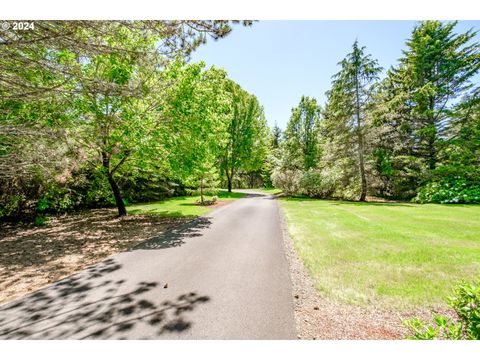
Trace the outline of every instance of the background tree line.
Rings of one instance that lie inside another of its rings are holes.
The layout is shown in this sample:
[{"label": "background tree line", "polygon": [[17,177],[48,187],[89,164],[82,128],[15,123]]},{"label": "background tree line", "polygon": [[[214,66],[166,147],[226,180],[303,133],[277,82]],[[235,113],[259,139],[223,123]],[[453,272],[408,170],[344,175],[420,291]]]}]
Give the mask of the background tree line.
[{"label": "background tree line", "polygon": [[226,36],[231,30],[231,21],[42,21],[36,23],[35,31],[1,31],[0,39],[0,218],[21,219],[39,214],[115,204],[120,216],[125,215],[127,202],[156,200],[168,196],[185,194],[188,189],[198,189],[201,195],[219,186],[222,180],[230,191],[235,175],[254,173],[262,168],[267,152],[269,134],[262,108],[257,99],[228,78],[225,71],[213,67],[206,70],[204,63],[188,64],[188,55],[210,37],[216,39]]},{"label": "background tree line", "polygon": [[425,202],[480,202],[480,88],[478,84],[480,48],[473,31],[455,34],[455,22],[425,21],[415,27],[398,62],[381,78],[383,68],[356,40],[350,53],[339,63],[340,69],[334,77],[323,108],[314,98],[302,97],[283,133],[278,126],[268,129],[262,106],[254,96],[229,79],[225,71],[214,67],[207,69],[203,63],[188,63],[188,55],[209,38],[220,39],[232,30],[229,21],[42,21],[36,23],[36,31],[0,31],[0,218],[21,219],[44,213],[112,205],[124,216],[128,202],[152,201],[197,190],[202,197],[218,188],[277,186],[289,194],[302,194],[313,197],[364,200],[369,196]]},{"label": "background tree line", "polygon": [[424,21],[415,26],[398,63],[387,71],[384,78],[380,80],[382,69],[374,58],[356,40],[351,51],[339,64],[341,70],[333,76],[331,89],[327,93],[327,102],[322,109],[314,98],[302,97],[299,106],[293,110],[290,120],[278,146],[272,177],[274,185],[291,194],[303,194],[314,197],[350,199],[364,201],[367,195],[423,202],[458,203],[480,203],[480,89],[477,76],[480,68],[480,44],[474,40],[476,32],[472,30],[459,34],[455,33],[456,22]]}]

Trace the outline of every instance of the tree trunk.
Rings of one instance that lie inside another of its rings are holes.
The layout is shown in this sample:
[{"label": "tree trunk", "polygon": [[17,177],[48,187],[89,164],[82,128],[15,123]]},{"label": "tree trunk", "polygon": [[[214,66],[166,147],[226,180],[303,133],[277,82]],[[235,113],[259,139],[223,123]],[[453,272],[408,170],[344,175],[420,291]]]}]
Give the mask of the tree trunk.
[{"label": "tree trunk", "polygon": [[435,141],[434,137],[430,137],[428,140],[428,162],[429,168],[430,170],[434,170],[436,167],[436,156]]},{"label": "tree trunk", "polygon": [[359,161],[361,177],[362,186],[361,189],[361,195],[359,201],[363,201],[362,202],[366,200],[367,186],[365,171],[364,160],[364,152],[363,137],[361,133],[359,132],[358,136],[359,148]]},{"label": "tree trunk", "polygon": [[233,168],[230,175],[228,169],[226,169],[227,183],[228,192],[232,192],[232,188],[233,174]]},{"label": "tree trunk", "polygon": [[[436,133],[432,134],[429,134],[428,139],[428,161],[427,159],[428,165],[430,170],[434,170],[436,167],[436,149],[435,147]],[[433,96],[429,96],[429,107],[430,113],[433,113],[435,108],[435,100]],[[435,129],[435,121],[433,116],[429,114],[428,118],[428,122],[429,126],[433,126]]]},{"label": "tree trunk", "polygon": [[366,200],[367,186],[365,171],[364,160],[364,142],[362,128],[361,129],[360,106],[359,90],[358,81],[358,77],[357,75],[356,84],[356,106],[357,128],[358,152],[359,160],[359,164],[361,179],[361,193],[359,201],[363,202]]},{"label": "tree trunk", "polygon": [[107,176],[108,181],[112,189],[115,199],[116,205],[118,209],[118,216],[121,217],[127,215],[127,211],[124,203],[118,186],[113,178],[112,174],[108,173]]},{"label": "tree trunk", "polygon": [[204,200],[203,185],[203,179],[201,179],[200,184],[200,191],[201,201],[201,205],[204,205]]},{"label": "tree trunk", "polygon": [[118,211],[118,216],[121,217],[127,215],[127,211],[121,195],[120,190],[118,186],[113,177],[113,175],[110,170],[110,160],[106,152],[102,150],[102,164],[106,174],[109,183],[111,187],[115,200]]}]

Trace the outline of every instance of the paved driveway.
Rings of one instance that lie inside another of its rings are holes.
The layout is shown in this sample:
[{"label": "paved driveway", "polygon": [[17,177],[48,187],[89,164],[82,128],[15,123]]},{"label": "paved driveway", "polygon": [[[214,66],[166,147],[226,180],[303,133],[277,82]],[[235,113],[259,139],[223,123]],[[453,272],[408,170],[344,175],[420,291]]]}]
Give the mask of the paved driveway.
[{"label": "paved driveway", "polygon": [[130,251],[122,253],[52,285],[0,307],[0,339],[286,339],[295,338],[291,285],[287,261],[285,257],[277,201],[270,196],[247,191],[248,196],[216,210],[207,215],[153,238]]}]

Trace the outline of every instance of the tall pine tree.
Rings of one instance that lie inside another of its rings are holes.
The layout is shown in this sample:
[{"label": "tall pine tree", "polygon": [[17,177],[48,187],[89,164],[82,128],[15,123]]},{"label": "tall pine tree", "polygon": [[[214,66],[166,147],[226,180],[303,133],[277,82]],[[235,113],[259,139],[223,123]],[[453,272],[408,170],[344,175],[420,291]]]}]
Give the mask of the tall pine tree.
[{"label": "tall pine tree", "polygon": [[[324,128],[330,140],[329,148],[337,153],[333,160],[337,157],[344,158],[347,164],[356,164],[361,184],[360,201],[365,201],[367,192],[367,179],[365,167],[365,121],[367,109],[370,104],[373,91],[373,86],[378,78],[381,68],[371,55],[365,53],[365,47],[360,47],[357,41],[355,41],[351,52],[339,63],[341,70],[333,76],[332,89],[327,92],[328,102],[325,114],[325,121]],[[357,160],[350,159],[353,149],[356,153]]]},{"label": "tall pine tree", "polygon": [[[453,126],[453,122],[457,122],[465,116],[459,116],[462,107],[457,106],[458,100],[470,91],[472,78],[480,69],[480,45],[472,40],[476,33],[472,30],[459,34],[454,33],[456,22],[443,23],[438,21],[426,21],[417,25],[413,30],[398,66],[391,68],[383,82],[376,100],[374,115],[380,139],[376,145],[377,165],[378,171],[384,182],[383,188],[389,195],[399,198],[408,198],[414,196],[417,188],[432,177],[432,173],[446,161],[442,152],[446,145],[445,140],[451,138],[458,127]],[[466,115],[471,112],[463,111]]]}]

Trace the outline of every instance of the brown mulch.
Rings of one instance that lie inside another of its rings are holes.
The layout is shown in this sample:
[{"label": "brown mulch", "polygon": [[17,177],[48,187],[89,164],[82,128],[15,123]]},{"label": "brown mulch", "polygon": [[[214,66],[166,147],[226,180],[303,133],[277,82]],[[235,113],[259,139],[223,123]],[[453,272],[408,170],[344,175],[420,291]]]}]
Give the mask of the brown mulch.
[{"label": "brown mulch", "polygon": [[290,268],[294,305],[294,313],[297,332],[297,338],[302,339],[349,340],[367,339],[372,340],[384,340],[403,339],[407,333],[407,329],[402,326],[402,319],[419,318],[425,321],[431,321],[431,309],[454,318],[455,314],[446,308],[426,309],[417,309],[410,311],[397,311],[366,306],[352,305],[331,300],[324,296],[316,289],[313,281],[294,248],[292,240],[288,234],[285,219],[282,215],[285,251]]},{"label": "brown mulch", "polygon": [[146,240],[168,228],[192,220],[188,218],[180,218],[139,215],[130,215],[120,218],[116,217],[116,209],[98,209],[68,215],[52,217],[44,226],[35,226],[31,224],[0,224],[0,303],[4,303],[57,281],[77,271],[99,262],[112,255],[128,249],[137,244]]},{"label": "brown mulch", "polygon": [[205,207],[213,209],[216,208],[221,207],[235,200],[231,199],[221,199],[223,200],[219,200],[215,201],[215,203],[207,205],[203,205],[199,203],[196,203],[196,205]]}]

